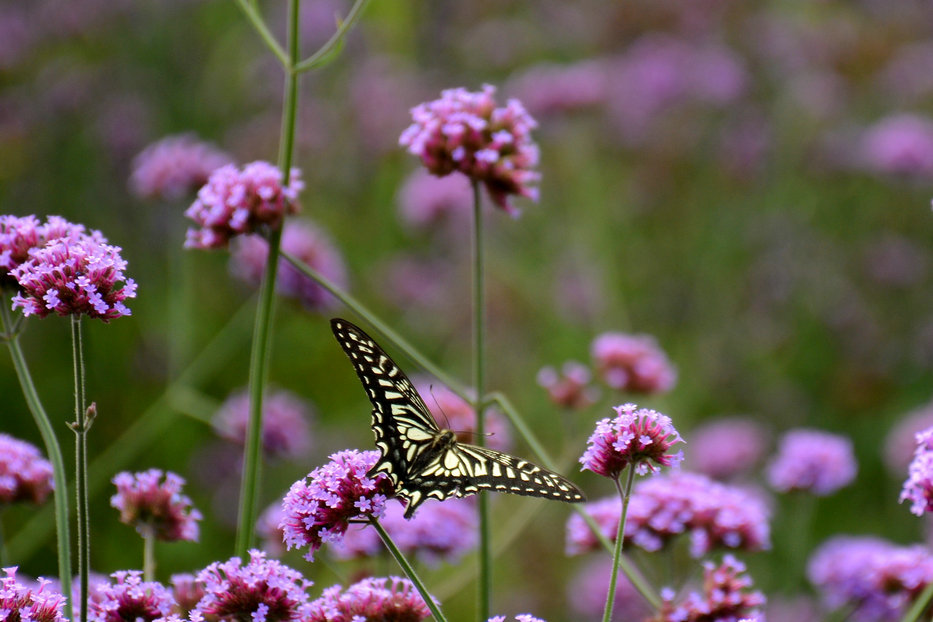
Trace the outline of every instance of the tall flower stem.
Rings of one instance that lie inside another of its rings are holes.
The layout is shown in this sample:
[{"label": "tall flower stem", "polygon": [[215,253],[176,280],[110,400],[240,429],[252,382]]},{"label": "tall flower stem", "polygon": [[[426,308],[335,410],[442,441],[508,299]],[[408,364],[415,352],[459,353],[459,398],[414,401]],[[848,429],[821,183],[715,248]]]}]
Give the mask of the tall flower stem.
[{"label": "tall flower stem", "polygon": [[145,527],[143,534],[144,549],[143,570],[144,581],[154,581],[156,564],[154,548],[156,540],[154,530],[150,527]]},{"label": "tall flower stem", "polygon": [[405,574],[416,588],[437,622],[447,622],[445,617],[427,590],[424,584],[413,568],[411,564],[398,548],[390,536],[385,530],[376,518],[371,518],[370,522],[376,530],[386,547],[402,569]]},{"label": "tall flower stem", "polygon": [[86,378],[83,349],[81,314],[71,315],[71,326],[72,348],[74,370],[75,420],[71,425],[75,434],[76,452],[76,505],[78,560],[78,571],[80,579],[79,598],[80,620],[88,620],[88,585],[90,566],[90,524],[88,512],[87,443],[87,436],[95,411],[94,405],[86,409]]},{"label": "tall flower stem", "polygon": [[[253,540],[258,510],[257,496],[261,474],[261,444],[263,396],[267,380],[271,341],[271,323],[274,312],[275,294],[275,284],[279,258],[282,228],[278,227],[268,235],[268,255],[264,272],[254,327],[250,364],[249,381],[250,416],[245,446],[243,472],[241,485],[238,526],[235,547],[235,554],[245,558]],[[288,0],[288,43],[289,65],[286,69],[282,122],[278,165],[283,175],[283,187],[288,187],[293,156],[298,94],[298,76],[293,68],[300,58],[298,24],[299,0]]]},{"label": "tall flower stem", "polygon": [[[16,334],[7,334],[5,339],[28,407],[41,434],[47,453],[52,464],[55,487],[53,495],[57,539],[58,569],[61,580],[61,592],[65,599],[65,609],[64,614],[67,619],[72,619],[72,599],[70,578],[72,574],[70,545],[69,514],[67,500],[67,480],[62,453],[55,432],[40,400]],[[5,297],[0,296],[0,332],[11,331],[13,326]]]},{"label": "tall flower stem", "polygon": [[635,472],[634,465],[628,465],[627,470],[627,478],[624,490],[621,485],[620,479],[613,480],[620,495],[622,507],[613,556],[612,567],[605,608],[602,622],[610,622],[614,606],[619,564],[623,547],[627,514]]},{"label": "tall flower stem", "polygon": [[[473,361],[474,365],[473,374],[475,397],[473,401],[476,414],[476,427],[477,443],[481,446],[485,446],[485,424],[484,420],[485,396],[485,311],[483,223],[481,195],[479,183],[473,179],[472,183],[473,199],[473,288],[472,294],[473,310],[473,330],[474,344]],[[491,561],[488,495],[481,490],[478,496],[479,532],[478,620],[482,622],[488,619],[490,607],[491,576],[492,570]]]}]

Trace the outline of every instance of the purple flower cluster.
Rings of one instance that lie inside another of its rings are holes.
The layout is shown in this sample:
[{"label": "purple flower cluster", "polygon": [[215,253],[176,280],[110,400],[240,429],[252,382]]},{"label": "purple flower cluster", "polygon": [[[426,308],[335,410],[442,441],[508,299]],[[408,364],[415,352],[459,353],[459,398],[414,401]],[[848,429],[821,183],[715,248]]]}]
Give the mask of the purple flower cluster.
[{"label": "purple flower cluster", "polygon": [[211,144],[202,141],[192,134],[183,134],[166,137],[148,146],[134,158],[129,185],[132,192],[141,198],[176,200],[192,194],[205,184],[214,170],[233,163],[233,159],[227,154]]},{"label": "purple flower cluster", "polygon": [[177,541],[182,540],[197,541],[199,534],[198,522],[203,517],[198,510],[193,508],[190,498],[181,493],[185,480],[172,472],[166,472],[163,479],[163,472],[157,468],[137,473],[121,472],[112,479],[117,488],[117,493],[111,499],[111,505],[120,511],[120,521],[132,526],[143,536],[154,535],[157,539],[165,541]]},{"label": "purple flower cluster", "polygon": [[172,612],[175,602],[172,593],[159,583],[142,581],[140,571],[119,571],[112,574],[113,582],[103,582],[95,585],[93,597],[89,601],[89,622],[124,622],[131,620],[138,622],[149,622],[169,616]]},{"label": "purple flower cluster", "polygon": [[[281,241],[281,249],[297,258],[342,288],[347,286],[346,269],[341,255],[325,233],[309,222],[290,220],[285,223]],[[280,258],[276,286],[281,295],[298,300],[309,310],[322,311],[333,307],[337,301],[328,291],[301,272],[285,259]],[[261,282],[268,256],[268,242],[259,235],[238,236],[230,258],[230,271],[235,276],[248,284],[257,285]]]},{"label": "purple flower cluster", "polygon": [[900,114],[882,119],[864,132],[858,147],[861,163],[867,170],[882,175],[894,175],[918,177],[928,179],[933,177],[933,121],[927,118],[908,114]]},{"label": "purple flower cluster", "polygon": [[442,224],[467,226],[472,207],[472,198],[468,181],[464,177],[457,175],[438,177],[429,174],[420,169],[412,173],[402,186],[398,194],[397,200],[401,220],[413,230],[422,231],[435,228]]},{"label": "purple flower cluster", "polygon": [[[268,392],[263,402],[262,433],[262,445],[265,452],[272,457],[297,457],[307,453],[311,443],[309,424],[312,409],[294,393],[282,390],[273,390]],[[249,421],[249,396],[247,391],[240,391],[229,396],[213,416],[213,424],[219,435],[238,444],[244,444]]]},{"label": "purple flower cluster", "polygon": [[[406,520],[403,516],[405,509],[401,503],[388,503],[384,516],[380,518],[380,523],[403,553],[414,556],[428,565],[434,566],[443,561],[454,562],[463,554],[476,546],[477,523],[478,518],[474,499],[452,499],[442,502],[426,502],[411,519]],[[330,548],[334,556],[343,559],[372,556],[383,549],[383,545],[374,528],[362,525],[347,531],[343,539]]]},{"label": "purple flower cluster", "polygon": [[0,506],[20,501],[26,501],[38,504],[44,502],[54,488],[53,472],[51,463],[44,459],[38,449],[34,445],[0,432]]},{"label": "purple flower cluster", "polygon": [[537,383],[546,390],[551,401],[556,404],[569,409],[582,409],[594,403],[599,398],[599,390],[591,385],[592,377],[591,371],[584,364],[574,361],[568,361],[559,370],[549,366],[542,368],[537,375]]},{"label": "purple flower cluster", "polygon": [[675,601],[675,593],[669,589],[662,590],[662,610],[655,616],[650,618],[650,622],[704,622],[712,620],[726,622],[736,622],[749,619],[763,619],[760,609],[767,601],[761,592],[751,590],[753,584],[751,578],[745,574],[746,566],[731,555],[725,555],[721,564],[717,565],[711,561],[704,562],[704,580],[701,592],[691,592],[683,600]]},{"label": "purple flower cluster", "polygon": [[191,622],[202,622],[206,620],[224,622],[241,622],[245,620],[256,622],[281,622],[307,620],[309,613],[309,598],[306,590],[312,585],[297,571],[274,560],[268,560],[263,552],[254,549],[249,552],[250,560],[245,566],[239,557],[234,557],[224,563],[214,562],[197,574],[197,581],[204,585],[204,595],[190,615]]},{"label": "purple flower cluster", "polygon": [[597,422],[595,430],[588,440],[586,451],[579,460],[583,466],[581,470],[589,470],[603,476],[616,479],[629,464],[641,475],[656,471],[659,466],[678,466],[683,457],[683,452],[667,453],[676,442],[683,442],[669,417],[651,409],[638,408],[635,404],[628,403],[614,408],[617,417],[603,419]]},{"label": "purple flower cluster", "polygon": [[933,427],[924,431],[917,433],[916,438],[917,445],[913,459],[908,468],[908,478],[905,482],[900,497],[900,502],[911,500],[911,513],[921,517],[924,513],[933,512]]},{"label": "purple flower cluster", "polygon": [[242,170],[233,165],[223,166],[212,173],[207,182],[198,192],[197,198],[184,214],[203,228],[188,230],[185,247],[205,249],[226,247],[231,238],[238,235],[260,232],[264,227],[275,228],[280,227],[286,214],[297,212],[297,197],[303,186],[298,169],[291,170],[289,185],[284,188],[282,170],[267,162],[257,161],[246,165]]},{"label": "purple flower cluster", "polygon": [[534,115],[560,114],[602,105],[606,101],[609,65],[603,60],[592,60],[566,65],[537,65],[511,81],[508,90],[517,96]]},{"label": "purple flower cluster", "polygon": [[697,428],[690,435],[690,450],[686,463],[690,469],[704,474],[716,479],[724,480],[747,473],[761,460],[767,447],[768,437],[763,427],[753,419],[742,417],[726,417],[711,421]]},{"label": "purple flower cluster", "polygon": [[18,582],[15,577],[17,567],[3,568],[6,575],[0,579],[0,614],[6,622],[67,622],[63,612],[65,601],[64,597],[48,588],[50,581],[40,578],[36,588],[28,587]]},{"label": "purple flower cluster", "polygon": [[379,458],[379,451],[360,452],[356,450],[345,450],[330,456],[330,462],[313,470],[306,478],[299,480],[292,485],[283,502],[284,515],[281,524],[288,549],[308,547],[305,558],[312,561],[314,552],[326,542],[334,542],[341,539],[349,527],[349,521],[382,516],[387,500],[393,493],[390,481],[381,473],[369,478],[367,474]]},{"label": "purple flower cluster", "polygon": [[[715,548],[726,548],[750,551],[760,551],[770,548],[769,510],[761,499],[739,488],[719,483],[696,473],[673,473],[654,477],[637,483],[631,495],[625,529],[626,541],[650,552],[656,551],[681,534],[690,534],[690,553],[695,557],[701,557]],[[615,541],[622,502],[615,496],[588,504],[587,508],[607,538]],[[567,522],[567,554],[577,554],[598,548],[598,541],[580,517],[574,514]]]},{"label": "purple flower cluster", "polygon": [[382,620],[396,622],[419,622],[428,618],[431,614],[423,599],[409,580],[396,577],[386,578],[366,578],[350,586],[344,590],[338,585],[325,589],[321,597],[311,603],[309,616],[302,619],[306,622],[358,622]]},{"label": "purple flower cluster", "polygon": [[[588,620],[600,620],[604,610],[611,574],[611,560],[605,556],[590,560],[577,574],[568,586],[567,593],[567,600],[577,619]],[[616,591],[612,619],[619,620],[642,620],[649,615],[650,610],[644,599],[636,590],[624,573],[619,573],[617,580]]]},{"label": "purple flower cluster", "polygon": [[400,136],[399,143],[420,159],[429,172],[440,177],[458,171],[475,181],[483,183],[495,204],[514,216],[518,212],[509,201],[509,195],[517,195],[537,200],[537,189],[530,186],[539,181],[541,175],[532,169],[537,166],[539,157],[538,146],[531,140],[530,133],[537,125],[518,100],[510,99],[505,107],[496,107],[495,88],[485,84],[481,92],[470,92],[462,88],[443,90],[440,99],[420,104],[411,110],[413,122]]},{"label": "purple flower cluster", "polygon": [[[50,217],[42,226],[34,216],[20,218],[5,216],[0,218],[0,268],[12,279],[19,290],[13,299],[13,309],[21,308],[25,316],[36,315],[43,318],[53,312],[61,316],[76,314],[83,314],[106,321],[132,313],[123,302],[136,296],[136,283],[122,274],[128,263],[121,257],[119,247],[109,245],[103,235],[97,230],[86,233],[84,226],[71,223],[59,217]],[[0,284],[11,284],[7,279]]]},{"label": "purple flower cluster", "polygon": [[904,547],[877,538],[838,536],[824,543],[811,555],[807,571],[810,582],[816,587],[828,607],[834,609],[845,606],[855,608],[851,616],[859,622],[892,622],[903,617],[910,605],[933,580],[933,555],[924,547],[919,545]]},{"label": "purple flower cluster", "polygon": [[[474,408],[466,401],[445,386],[433,383],[428,379],[417,376],[412,380],[419,394],[423,396],[432,415],[441,427],[455,431],[458,442],[475,443],[476,417]],[[513,444],[508,424],[502,414],[494,408],[487,408],[484,413],[485,433],[489,435],[486,440],[486,446],[499,451],[508,451]]]},{"label": "purple flower cluster", "polygon": [[666,392],[673,387],[677,377],[675,369],[654,338],[647,335],[631,335],[623,333],[609,332],[598,336],[591,344],[591,355],[595,363],[598,375],[610,388],[621,391],[652,394]]},{"label": "purple flower cluster", "polygon": [[778,492],[805,491],[818,496],[826,496],[851,483],[858,471],[851,441],[847,438],[817,430],[805,429],[796,429],[788,432],[780,439],[777,454],[768,466],[767,478],[770,485]]}]

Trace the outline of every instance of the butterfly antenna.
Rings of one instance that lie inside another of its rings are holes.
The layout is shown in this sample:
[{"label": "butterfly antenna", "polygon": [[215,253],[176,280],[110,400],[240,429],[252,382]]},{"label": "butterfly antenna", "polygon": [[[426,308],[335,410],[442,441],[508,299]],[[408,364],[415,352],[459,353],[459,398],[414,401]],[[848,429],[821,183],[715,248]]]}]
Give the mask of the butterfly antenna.
[{"label": "butterfly antenna", "polygon": [[440,411],[444,418],[445,422],[445,429],[450,429],[450,423],[445,411],[437,399],[434,393],[433,388],[433,383],[429,387],[429,391],[434,402],[437,407],[438,411]]}]

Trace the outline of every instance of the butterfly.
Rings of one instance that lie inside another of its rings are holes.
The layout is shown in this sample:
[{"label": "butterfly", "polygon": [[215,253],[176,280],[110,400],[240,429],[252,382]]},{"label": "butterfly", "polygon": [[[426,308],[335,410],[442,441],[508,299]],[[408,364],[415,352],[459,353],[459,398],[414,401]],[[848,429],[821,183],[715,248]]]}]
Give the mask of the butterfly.
[{"label": "butterfly", "polygon": [[397,494],[407,502],[405,517],[410,518],[418,506],[429,498],[441,500],[475,494],[484,489],[521,495],[536,496],[572,503],[586,501],[583,492],[563,476],[511,455],[477,446],[458,442],[454,432],[439,427],[416,389],[399,367],[362,329],[343,319],[335,318],[330,321],[335,336],[354,366],[372,405],[372,427],[381,457],[367,475],[373,476],[381,472],[388,476]]}]

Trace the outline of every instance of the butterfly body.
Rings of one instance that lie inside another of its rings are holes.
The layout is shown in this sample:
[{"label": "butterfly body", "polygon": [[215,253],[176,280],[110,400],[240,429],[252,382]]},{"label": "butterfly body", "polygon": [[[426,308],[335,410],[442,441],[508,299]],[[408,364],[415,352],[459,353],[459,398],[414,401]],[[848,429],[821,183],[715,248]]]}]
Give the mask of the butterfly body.
[{"label": "butterfly body", "polygon": [[365,332],[346,320],[333,319],[331,323],[334,334],[351,361],[373,406],[372,427],[381,456],[369,474],[385,473],[393,484],[397,494],[407,501],[405,517],[409,519],[418,506],[429,498],[441,500],[475,494],[484,489],[523,495],[544,497],[567,502],[581,502],[586,498],[575,485],[560,475],[514,456],[482,447],[458,442],[454,432],[440,428],[411,382],[392,360]]}]

